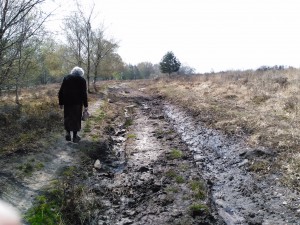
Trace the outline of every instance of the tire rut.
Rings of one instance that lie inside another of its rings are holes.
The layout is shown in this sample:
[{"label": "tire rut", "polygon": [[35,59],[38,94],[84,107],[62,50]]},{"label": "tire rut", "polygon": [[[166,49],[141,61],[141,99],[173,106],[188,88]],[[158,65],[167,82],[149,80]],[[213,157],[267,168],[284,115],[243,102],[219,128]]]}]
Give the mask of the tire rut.
[{"label": "tire rut", "polygon": [[188,145],[190,150],[193,154],[199,169],[203,174],[204,178],[208,180],[212,183],[212,198],[218,210],[219,214],[227,224],[262,224],[266,225],[299,224],[300,214],[299,210],[300,202],[300,198],[299,194],[288,189],[280,184],[280,175],[276,174],[268,174],[260,177],[256,174],[249,171],[250,160],[247,158],[256,157],[261,158],[266,157],[270,157],[270,152],[266,149],[261,148],[257,149],[252,149],[245,144],[242,139],[234,138],[229,138],[214,130],[206,128],[203,124],[187,114],[185,111],[171,104],[165,104],[165,112],[177,131]]},{"label": "tire rut", "polygon": [[[110,93],[113,100],[111,104],[122,104],[126,114],[132,121],[132,125],[128,127],[124,133],[114,132],[110,139],[115,140],[119,140],[117,133],[123,138],[123,142],[118,144],[110,154],[118,156],[125,151],[125,167],[117,171],[113,171],[107,166],[107,162],[114,163],[102,157],[101,163],[104,167],[94,170],[93,176],[89,178],[90,191],[96,194],[94,198],[94,205],[102,206],[94,209],[88,224],[96,224],[101,225],[110,224],[123,225],[127,224],[140,225],[156,224],[175,225],[188,224],[192,225],[201,224],[224,224],[212,208],[209,209],[209,203],[208,194],[203,193],[204,199],[200,200],[191,189],[190,182],[199,182],[203,187],[203,191],[206,192],[204,187],[206,185],[201,176],[187,147],[165,119],[161,106],[161,102],[151,98],[138,91],[127,88],[124,92],[124,86],[116,86],[110,89],[114,93]],[[190,208],[195,204],[204,208],[196,214],[191,213]],[[172,151],[179,151],[184,155],[175,160],[170,157]],[[114,130],[122,130],[122,124],[121,127],[115,127]],[[132,114],[128,115],[128,106]],[[114,161],[121,161],[116,157]]]}]

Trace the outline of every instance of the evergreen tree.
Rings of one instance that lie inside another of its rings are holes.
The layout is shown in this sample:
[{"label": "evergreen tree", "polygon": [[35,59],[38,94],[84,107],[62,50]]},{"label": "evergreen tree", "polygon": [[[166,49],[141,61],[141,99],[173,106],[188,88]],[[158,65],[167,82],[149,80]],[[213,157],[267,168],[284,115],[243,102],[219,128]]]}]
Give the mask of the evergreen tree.
[{"label": "evergreen tree", "polygon": [[172,72],[177,72],[179,69],[181,65],[180,61],[177,59],[173,53],[174,52],[167,52],[162,59],[160,63],[160,71],[163,73],[168,73],[169,75],[169,77]]}]

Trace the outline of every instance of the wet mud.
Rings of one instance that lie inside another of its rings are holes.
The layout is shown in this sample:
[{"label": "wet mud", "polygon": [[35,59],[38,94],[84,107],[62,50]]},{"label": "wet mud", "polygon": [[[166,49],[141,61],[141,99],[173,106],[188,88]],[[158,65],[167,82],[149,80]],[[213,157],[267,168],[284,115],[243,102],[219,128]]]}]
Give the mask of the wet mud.
[{"label": "wet mud", "polygon": [[[256,162],[267,162],[271,164],[276,160],[276,156],[270,149],[266,149],[262,147],[254,148],[249,147],[241,137],[229,137],[218,131],[208,128],[201,122],[201,118],[195,118],[185,110],[171,104],[167,103],[162,99],[138,98],[139,104],[143,112],[152,112],[147,117],[137,121],[138,124],[143,124],[144,129],[152,129],[144,122],[150,119],[159,119],[159,123],[154,123],[155,125],[165,123],[170,129],[174,129],[178,142],[184,145],[188,150],[193,162],[199,177],[204,178],[209,188],[210,206],[212,211],[214,210],[217,215],[213,218],[218,220],[213,223],[236,224],[262,224],[266,225],[277,224],[300,224],[300,197],[298,193],[282,185],[280,181],[281,177],[281,173],[258,173],[252,172]],[[151,132],[146,135],[148,140],[139,137],[140,143],[151,143],[155,146],[161,145],[161,142],[157,143],[149,139],[151,136]],[[147,150],[146,156],[150,159],[156,156]],[[134,147],[142,145],[135,141]],[[158,139],[166,137],[163,135],[158,135]],[[134,160],[139,161],[138,155],[143,153],[136,153],[137,159]],[[147,145],[153,148],[152,144]]]},{"label": "wet mud", "polygon": [[[132,121],[132,125],[128,127],[124,133],[114,132],[120,135],[111,135],[112,140],[123,140],[118,142],[116,147],[113,147],[115,155],[121,158],[115,161],[123,161],[125,158],[125,166],[121,169],[117,171],[106,165],[110,161],[103,158],[100,161],[104,163],[102,168],[95,169],[93,175],[90,179],[91,190],[96,193],[97,203],[103,208],[95,210],[90,220],[90,224],[134,224],[138,225],[147,224],[217,224],[225,224],[210,206],[208,189],[204,188],[205,193],[202,201],[195,197],[190,185],[191,181],[198,181],[206,185],[197,168],[191,153],[179,135],[174,131],[172,126],[166,121],[160,103],[146,96],[142,96],[142,93],[121,88],[117,90],[114,88],[114,104],[119,101],[128,102],[128,107],[125,107],[125,113]],[[197,203],[206,208],[196,213],[191,212],[190,207]],[[183,153],[183,156],[177,159],[170,158],[170,153],[175,149]],[[119,130],[125,129],[123,126],[115,128]],[[131,113],[128,113],[129,106]],[[109,177],[108,174],[114,174]]]},{"label": "wet mud", "polygon": [[205,179],[211,183],[212,199],[218,210],[219,215],[222,217],[226,224],[263,224],[267,225],[282,224],[300,224],[300,213],[299,209],[300,203],[300,198],[299,193],[292,191],[280,184],[280,174],[271,174],[259,175],[250,171],[249,168],[254,161],[252,160],[267,158],[270,164],[274,156],[270,150],[262,148],[253,149],[247,146],[241,138],[227,137],[223,135],[219,132],[205,127],[205,125],[195,118],[189,116],[187,112],[167,103],[164,108],[165,113],[193,154],[198,167]]},{"label": "wet mud", "polygon": [[[96,141],[82,139],[80,145],[67,144],[61,137],[50,151],[10,156],[0,160],[1,166],[0,179],[0,197],[16,206],[23,212],[31,207],[35,197],[40,194],[44,187],[59,176],[59,170],[67,166],[79,166],[82,173],[86,175],[84,180],[80,175],[73,182],[84,186],[88,192],[80,203],[86,203],[83,207],[87,212],[81,220],[71,224],[123,225],[127,224],[140,225],[145,224],[181,225],[212,224],[216,225],[227,224],[262,224],[266,225],[287,224],[300,224],[300,194],[292,191],[280,184],[281,175],[267,173],[263,174],[253,172],[253,163],[262,160],[272,163],[277,157],[269,149],[259,148],[253,149],[246,145],[242,138],[224,136],[221,132],[208,128],[201,122],[201,118],[196,118],[185,110],[169,103],[160,97],[150,96],[138,90],[133,90],[124,83],[110,87],[105,95],[109,104],[115,105],[119,115],[122,115],[122,121],[112,122],[110,126],[104,128],[106,134],[98,134],[102,140]],[[41,162],[44,166],[30,175],[20,178],[17,167],[25,164],[29,161],[36,166]],[[100,101],[94,106],[95,110],[100,107]],[[197,184],[197,193],[193,187]],[[83,162],[84,156],[89,158]]]}]

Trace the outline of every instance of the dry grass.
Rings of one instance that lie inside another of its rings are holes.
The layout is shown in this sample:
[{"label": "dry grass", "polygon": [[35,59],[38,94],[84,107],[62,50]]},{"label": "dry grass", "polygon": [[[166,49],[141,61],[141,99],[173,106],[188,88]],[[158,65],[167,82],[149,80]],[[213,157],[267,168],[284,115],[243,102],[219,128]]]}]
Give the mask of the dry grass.
[{"label": "dry grass", "polygon": [[[0,97],[0,155],[17,152],[24,153],[30,151],[39,150],[44,144],[48,144],[52,137],[53,132],[59,132],[63,131],[63,111],[59,109],[58,102],[58,92],[60,85],[58,84],[50,84],[52,85],[38,86],[34,88],[23,89],[20,95],[20,105],[15,104],[15,98],[14,93],[4,92]],[[98,98],[96,94],[91,94],[89,97],[89,101],[91,102]]]},{"label": "dry grass", "polygon": [[50,85],[48,86],[40,86],[33,89],[27,89],[22,91],[20,97],[20,105],[16,105],[14,102],[14,95],[11,93],[5,93],[1,96],[0,103],[0,135],[1,139],[0,148],[0,154],[12,153],[17,151],[22,152],[39,149],[41,144],[43,144],[41,139],[48,136],[50,132],[61,130],[62,113],[59,111],[57,100],[57,95],[58,85]]},{"label": "dry grass", "polygon": [[[300,136],[299,98],[300,94],[300,90],[299,86],[300,82],[300,71],[296,69],[289,69],[285,70],[272,70],[260,72],[256,71],[234,71],[215,74],[202,75],[190,77],[171,79],[161,79],[150,82],[146,90],[163,96],[174,103],[190,110],[191,113],[209,126],[221,130],[228,135],[237,135],[245,137],[250,146],[265,146],[272,149],[278,153],[278,162],[283,172],[289,176],[293,176],[297,177],[299,173],[298,165],[300,165],[300,150],[299,146]],[[286,164],[290,165],[288,169],[283,169]]]}]

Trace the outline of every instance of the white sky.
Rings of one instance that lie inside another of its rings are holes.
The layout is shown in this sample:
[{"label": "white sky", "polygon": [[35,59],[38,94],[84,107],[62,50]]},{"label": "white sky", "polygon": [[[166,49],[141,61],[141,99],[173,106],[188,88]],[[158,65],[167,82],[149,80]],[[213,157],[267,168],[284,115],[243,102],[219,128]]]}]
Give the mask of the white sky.
[{"label": "white sky", "polygon": [[[134,64],[147,61],[154,63],[158,63],[167,51],[173,51],[175,55],[183,64],[187,64],[200,72],[205,72],[235,69],[255,69],[262,65],[282,65],[300,67],[300,0],[294,0],[95,0],[96,8],[94,12],[98,12],[97,22],[102,23],[107,27],[106,34],[120,41],[120,47],[118,51],[124,62]],[[62,0],[63,6],[56,12],[61,15],[69,12],[74,4],[71,0]],[[83,0],[84,5],[92,1]]]}]

